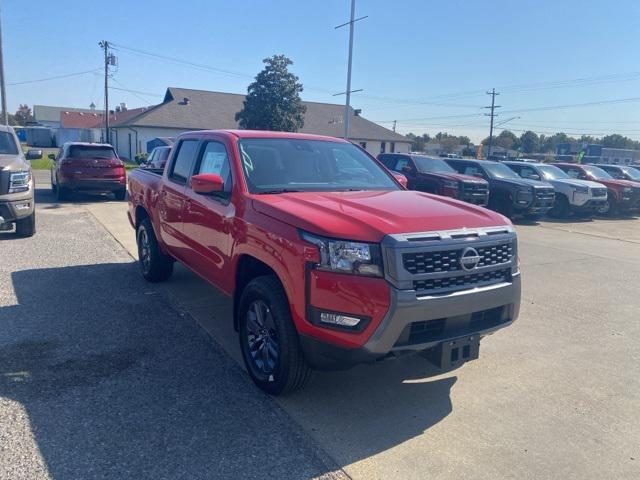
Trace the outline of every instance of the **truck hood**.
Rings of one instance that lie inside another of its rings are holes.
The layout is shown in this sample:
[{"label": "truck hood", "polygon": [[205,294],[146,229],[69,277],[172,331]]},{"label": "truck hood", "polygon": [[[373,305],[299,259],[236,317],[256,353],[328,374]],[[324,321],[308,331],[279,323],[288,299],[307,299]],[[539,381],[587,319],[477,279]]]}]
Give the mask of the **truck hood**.
[{"label": "truck hood", "polygon": [[22,155],[14,155],[0,154],[0,170],[7,169],[14,171],[21,170],[25,170],[29,168],[29,164]]},{"label": "truck hood", "polygon": [[627,187],[638,187],[638,182],[620,179],[599,179],[598,182],[604,185],[609,188],[611,188],[615,190],[620,189]]},{"label": "truck hood", "polygon": [[331,237],[372,242],[379,242],[387,234],[499,226],[510,224],[509,220],[495,212],[447,197],[442,197],[416,191],[360,191],[356,192],[314,192],[286,193],[254,196],[253,205],[256,211],[315,234]]},{"label": "truck hood", "polygon": [[468,184],[472,183],[477,184],[487,184],[486,180],[472,176],[457,173],[443,172],[421,172],[417,174],[420,177],[429,177],[429,176],[445,180],[462,181]]},{"label": "truck hood", "polygon": [[530,187],[539,188],[551,188],[552,186],[547,182],[541,181],[522,178],[513,179],[509,178],[510,179],[492,179],[490,183],[499,185],[501,184],[507,186],[513,186],[513,185]]},{"label": "truck hood", "polygon": [[592,189],[595,188],[607,188],[603,184],[592,181],[587,180],[573,179],[557,179],[553,180],[549,180],[548,182],[555,186],[556,185],[562,186],[562,185],[574,187],[588,187]]}]

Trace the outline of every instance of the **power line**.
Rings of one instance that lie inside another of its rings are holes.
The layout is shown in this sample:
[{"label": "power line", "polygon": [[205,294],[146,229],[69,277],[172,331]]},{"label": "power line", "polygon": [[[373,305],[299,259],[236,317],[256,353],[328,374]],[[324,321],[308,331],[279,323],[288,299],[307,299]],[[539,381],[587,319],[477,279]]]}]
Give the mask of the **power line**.
[{"label": "power line", "polygon": [[16,82],[10,83],[7,85],[11,86],[29,84],[42,82],[59,79],[66,78],[83,75],[91,73],[95,73],[103,69],[102,67],[94,69],[78,72],[49,77],[38,79]]},{"label": "power line", "polygon": [[[126,88],[121,82],[114,78],[111,79],[116,83],[120,85],[125,88],[121,88],[110,86],[110,90],[114,90],[128,92],[133,94],[137,94],[154,97],[164,97],[164,95],[160,94],[143,91],[135,90]],[[142,99],[143,101],[147,101],[148,100]],[[137,97],[140,98],[142,97]]]}]

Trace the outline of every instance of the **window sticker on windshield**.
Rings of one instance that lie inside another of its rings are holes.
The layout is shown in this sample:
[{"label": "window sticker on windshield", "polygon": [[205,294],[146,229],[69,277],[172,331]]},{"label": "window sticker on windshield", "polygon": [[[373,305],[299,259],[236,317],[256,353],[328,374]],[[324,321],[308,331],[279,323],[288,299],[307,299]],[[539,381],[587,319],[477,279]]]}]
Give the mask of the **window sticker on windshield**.
[{"label": "window sticker on windshield", "polygon": [[214,152],[210,151],[205,154],[203,159],[203,163],[201,168],[201,172],[217,174],[221,172],[227,157],[225,152]]}]

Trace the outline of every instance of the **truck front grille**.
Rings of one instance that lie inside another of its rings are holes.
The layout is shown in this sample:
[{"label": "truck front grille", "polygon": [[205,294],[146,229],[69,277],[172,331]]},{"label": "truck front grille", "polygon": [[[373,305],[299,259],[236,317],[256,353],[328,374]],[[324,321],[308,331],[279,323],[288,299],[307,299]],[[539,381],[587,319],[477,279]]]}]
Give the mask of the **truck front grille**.
[{"label": "truck front grille", "polygon": [[555,190],[552,188],[536,188],[535,191],[536,196],[535,201],[536,205],[541,206],[552,206],[554,202],[555,198]]},{"label": "truck front grille", "polygon": [[479,273],[450,277],[437,278],[433,279],[417,280],[413,281],[414,290],[420,293],[426,291],[434,293],[444,293],[444,291],[460,290],[497,283],[506,282],[511,280],[511,268],[495,270]]},{"label": "truck front grille", "polygon": [[512,272],[517,272],[517,241],[514,229],[510,226],[479,228],[395,234],[387,235],[382,244],[386,279],[399,290],[413,290],[417,296],[443,295],[489,285],[512,281]]},{"label": "truck front grille", "polygon": [[488,185],[483,183],[463,183],[462,187],[464,191],[464,192],[468,193],[481,194],[486,194],[488,191]]},{"label": "truck front grille", "polygon": [[[418,274],[442,272],[451,272],[463,270],[460,261],[464,248],[458,248],[456,249],[440,251],[406,253],[402,255],[403,265],[406,271],[414,275]],[[477,268],[489,265],[497,265],[510,262],[514,253],[511,241],[499,244],[483,247],[479,247],[476,249],[480,258]]]},{"label": "truck front grille", "polygon": [[5,170],[0,170],[0,195],[8,194],[10,181],[10,176],[11,172],[7,169]]}]

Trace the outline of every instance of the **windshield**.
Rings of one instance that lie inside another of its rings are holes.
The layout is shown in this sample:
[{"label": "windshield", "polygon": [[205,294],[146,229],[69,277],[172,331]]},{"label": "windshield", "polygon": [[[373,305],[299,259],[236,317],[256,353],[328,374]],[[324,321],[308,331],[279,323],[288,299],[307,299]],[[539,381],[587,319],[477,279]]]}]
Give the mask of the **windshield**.
[{"label": "windshield", "polygon": [[549,165],[539,166],[538,169],[542,172],[544,179],[549,180],[566,179],[571,178],[564,171],[559,168],[555,166]]},{"label": "windshield", "polygon": [[435,172],[453,173],[457,172],[443,160],[439,159],[419,156],[414,156],[413,158],[415,163],[418,170],[423,173],[430,172],[437,173]]},{"label": "windshield", "polygon": [[598,167],[592,166],[583,166],[584,170],[593,177],[597,179],[613,179],[613,177],[608,173],[602,169]]},{"label": "windshield", "polygon": [[106,159],[117,158],[115,152],[112,147],[104,146],[106,147],[98,147],[77,145],[70,147],[68,158],[89,158]]},{"label": "windshield", "polygon": [[621,170],[630,178],[634,180],[640,180],[640,171],[635,169],[636,168],[625,167],[621,167]]},{"label": "windshield", "polygon": [[490,177],[496,179],[521,179],[518,175],[506,165],[498,163],[487,163],[482,164],[485,170]]},{"label": "windshield", "polygon": [[12,134],[8,132],[0,132],[0,154],[18,155],[18,148]]},{"label": "windshield", "polygon": [[339,191],[362,190],[399,190],[399,186],[375,161],[357,147],[349,143],[332,142],[316,140],[304,140],[289,138],[266,138],[262,139],[252,138],[239,141],[243,171],[250,193],[278,193],[294,191]]}]

